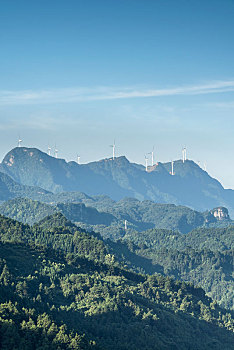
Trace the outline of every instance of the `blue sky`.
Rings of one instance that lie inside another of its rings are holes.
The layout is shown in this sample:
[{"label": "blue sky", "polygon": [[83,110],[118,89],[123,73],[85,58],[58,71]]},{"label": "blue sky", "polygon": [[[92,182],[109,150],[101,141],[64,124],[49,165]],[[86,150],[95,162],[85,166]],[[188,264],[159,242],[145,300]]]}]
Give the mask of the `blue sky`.
[{"label": "blue sky", "polygon": [[189,157],[202,165],[206,162],[208,172],[220,180],[225,187],[234,188],[234,159],[233,155],[234,143],[233,133],[234,127],[234,1],[188,0],[141,0],[31,1],[0,0],[0,133],[1,157],[17,143],[18,134],[23,140],[23,145],[37,147],[46,151],[48,143],[53,147],[57,145],[60,156],[68,160],[75,159],[79,153],[82,163],[111,156],[110,144],[116,139],[118,155],[124,154],[132,161],[143,163],[145,154],[155,147],[156,160],[163,161],[181,158],[181,148],[186,145]]}]

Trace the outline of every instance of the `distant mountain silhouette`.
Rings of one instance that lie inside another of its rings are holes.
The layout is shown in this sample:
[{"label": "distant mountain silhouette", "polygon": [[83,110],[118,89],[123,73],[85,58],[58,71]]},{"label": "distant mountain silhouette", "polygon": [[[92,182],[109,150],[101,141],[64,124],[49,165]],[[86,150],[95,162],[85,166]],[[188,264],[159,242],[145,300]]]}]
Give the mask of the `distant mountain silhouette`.
[{"label": "distant mountain silhouette", "polygon": [[120,200],[124,197],[132,197],[141,200],[147,199],[160,203],[171,203],[188,206],[197,210],[202,211],[215,207],[223,206],[228,208],[232,217],[234,214],[234,191],[224,189],[222,185],[205,171],[200,168],[195,162],[188,160],[184,163],[180,160],[174,161],[174,176],[170,175],[171,163],[160,163],[146,172],[144,166],[129,162],[124,156],[113,159],[105,159],[95,162],[80,165],[73,161],[68,163],[63,159],[56,159],[35,148],[17,147],[10,151],[5,157],[0,167],[0,171],[4,172],[10,176],[16,181],[24,185],[41,187],[48,191],[57,193],[65,191],[79,191],[87,193],[89,195],[96,195],[105,194],[116,200]]}]

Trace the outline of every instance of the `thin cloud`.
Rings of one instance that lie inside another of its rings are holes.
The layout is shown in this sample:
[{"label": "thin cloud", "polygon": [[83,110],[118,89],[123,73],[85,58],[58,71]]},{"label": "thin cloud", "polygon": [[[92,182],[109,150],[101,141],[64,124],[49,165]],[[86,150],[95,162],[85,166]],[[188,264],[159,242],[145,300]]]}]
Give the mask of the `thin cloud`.
[{"label": "thin cloud", "polygon": [[219,102],[207,105],[210,107],[212,107],[224,109],[233,109],[234,107],[234,101],[230,101],[232,102]]},{"label": "thin cloud", "polygon": [[103,87],[89,88],[78,88],[56,89],[33,91],[29,90],[25,91],[0,91],[0,105],[14,105],[37,104],[69,103],[91,101],[125,99],[155,97],[168,96],[185,95],[197,95],[229,92],[234,91],[234,81],[217,81],[201,85],[186,86],[164,89],[135,89],[126,87],[122,88]]}]

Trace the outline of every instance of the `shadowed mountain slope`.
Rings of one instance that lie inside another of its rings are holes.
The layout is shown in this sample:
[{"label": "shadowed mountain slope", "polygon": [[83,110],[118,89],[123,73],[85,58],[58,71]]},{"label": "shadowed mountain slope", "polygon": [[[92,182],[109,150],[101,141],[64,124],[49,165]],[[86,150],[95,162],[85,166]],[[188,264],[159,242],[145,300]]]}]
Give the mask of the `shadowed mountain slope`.
[{"label": "shadowed mountain slope", "polygon": [[39,187],[23,185],[16,182],[9,176],[6,174],[0,172],[0,201],[4,201],[12,198],[21,197],[31,197],[38,196],[46,194],[49,194],[49,192]]}]

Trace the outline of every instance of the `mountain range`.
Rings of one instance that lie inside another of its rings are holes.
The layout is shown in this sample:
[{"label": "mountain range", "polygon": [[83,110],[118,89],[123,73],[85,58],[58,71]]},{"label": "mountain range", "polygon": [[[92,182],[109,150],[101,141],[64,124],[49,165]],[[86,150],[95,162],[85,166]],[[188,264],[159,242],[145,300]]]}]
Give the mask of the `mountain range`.
[{"label": "mountain range", "polygon": [[[233,315],[233,239],[234,225],[229,215],[234,213],[234,191],[224,189],[221,184],[191,160],[174,162],[174,175],[170,175],[171,163],[160,163],[146,170],[144,166],[129,162],[124,156],[81,165],[52,157],[34,148],[17,147],[8,153],[0,165],[0,262],[0,347],[10,348],[10,341],[16,349],[18,343],[23,350],[29,340],[40,348],[115,349],[218,349],[230,349],[232,342],[231,334]],[[132,334],[136,332],[140,334],[137,338]]]},{"label": "mountain range", "polygon": [[42,188],[47,191],[58,193],[66,191],[78,191],[87,193],[89,195],[107,195],[115,200],[119,200],[125,197],[130,197],[142,200],[150,200],[159,203],[167,203],[187,206],[193,209],[201,211],[205,211],[211,208],[222,206],[227,207],[231,215],[234,215],[234,190],[224,189],[220,182],[213,178],[197,164],[191,160],[187,160],[183,163],[180,159],[174,162],[174,176],[170,175],[171,163],[159,163],[145,171],[145,166],[129,162],[126,157],[122,156],[114,159],[111,158],[80,165],[73,161],[67,162],[63,159],[57,159],[35,148],[17,147],[7,153],[0,166],[0,171],[6,174],[19,184],[26,186],[36,186]]},{"label": "mountain range", "polygon": [[[177,206],[173,204],[159,204],[148,200],[142,201],[131,198],[126,198],[116,202],[105,196],[97,196],[93,197],[77,192],[68,192],[59,194],[39,194],[40,201],[36,201],[29,198],[16,198],[3,202],[0,206],[0,213],[15,220],[32,225],[47,216],[55,213],[60,212],[68,219],[87,230],[98,232],[105,238],[110,238],[114,240],[121,238],[127,233],[131,231],[136,231],[141,232],[145,230],[154,228],[172,230],[185,234],[198,227],[224,227],[233,225],[226,208],[220,207],[202,213],[183,206]],[[38,195],[32,195],[33,197]]]}]

